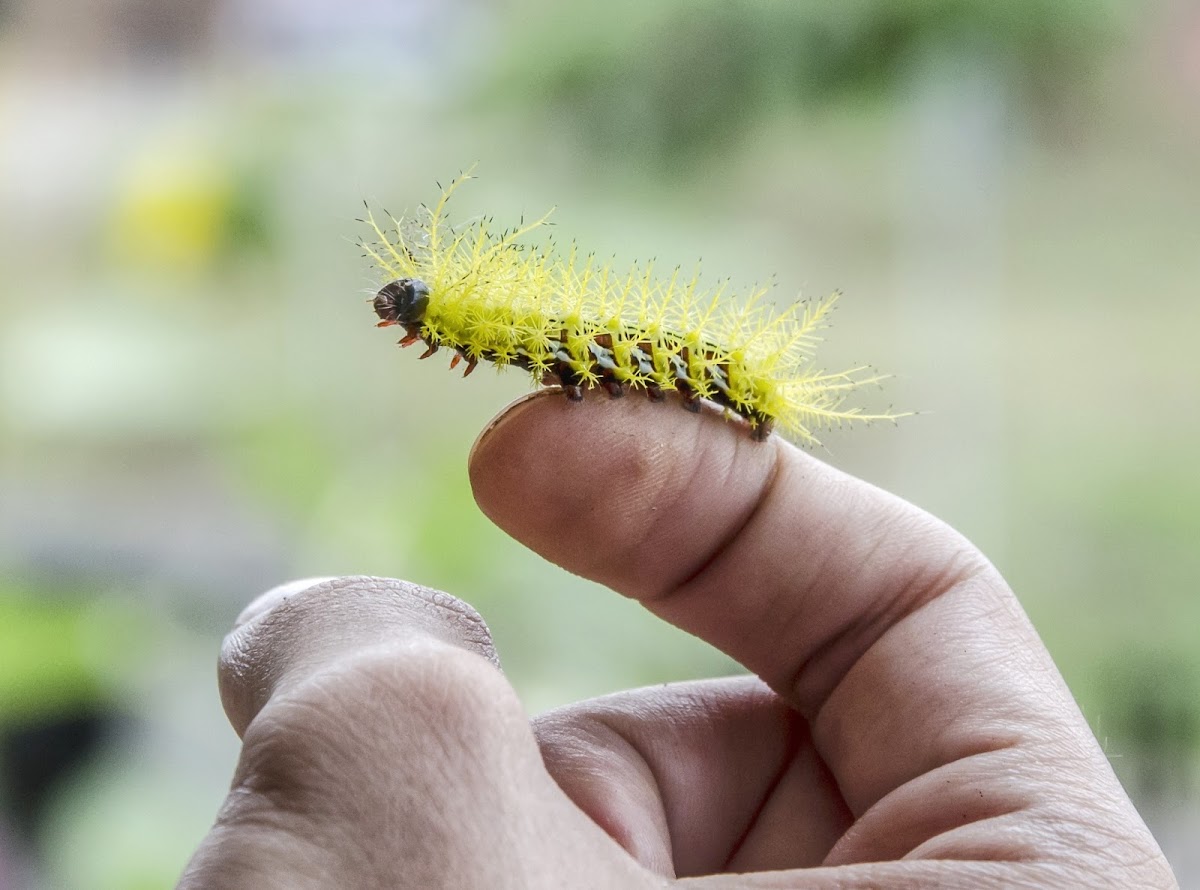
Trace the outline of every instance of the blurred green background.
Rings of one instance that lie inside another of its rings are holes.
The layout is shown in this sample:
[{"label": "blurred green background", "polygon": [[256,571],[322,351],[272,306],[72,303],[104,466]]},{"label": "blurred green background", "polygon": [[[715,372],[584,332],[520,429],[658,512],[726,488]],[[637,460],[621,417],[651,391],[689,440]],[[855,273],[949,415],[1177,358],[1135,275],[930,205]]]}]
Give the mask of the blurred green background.
[{"label": "blurred green background", "polygon": [[826,438],[828,460],[931,509],[974,539],[1011,580],[1185,886],[1200,885],[1200,504],[1200,346],[1200,9],[1186,0],[937,0],[836,2],[457,0],[191,0],[0,0],[0,813],[0,888],[153,888],[172,884],[223,798],[238,746],[217,702],[213,664],[221,635],[251,595],[296,575],[362,573],[401,576],[469,598],[489,620],[508,671],[531,711],[620,687],[736,671],[734,663],[612,594],[544,564],[488,524],[472,503],[464,463],[476,432],[527,380],[479,372],[467,382],[395,349],[363,301],[379,283],[355,246],[362,200],[398,213],[437,196],[435,183],[478,161],[480,178],[455,197],[460,220],[485,211],[506,222],[556,206],[557,235],[624,259],[692,264],[745,285],[776,276],[779,296],[846,292],[823,362],[867,361],[894,373],[886,398],[921,417]]}]

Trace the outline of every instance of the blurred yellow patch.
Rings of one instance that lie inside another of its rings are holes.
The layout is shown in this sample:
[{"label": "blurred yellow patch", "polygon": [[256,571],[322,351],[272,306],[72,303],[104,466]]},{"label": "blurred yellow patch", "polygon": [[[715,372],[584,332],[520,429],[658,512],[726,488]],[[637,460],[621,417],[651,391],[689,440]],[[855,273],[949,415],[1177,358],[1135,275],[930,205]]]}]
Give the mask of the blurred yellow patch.
[{"label": "blurred yellow patch", "polygon": [[194,275],[206,271],[216,262],[225,243],[227,224],[235,197],[234,175],[231,166],[211,152],[189,148],[180,150],[158,147],[135,159],[129,169],[118,197],[110,229],[112,254],[117,263],[140,270],[161,274]]},{"label": "blurred yellow patch", "polygon": [[146,651],[145,641],[153,639],[150,626],[142,612],[125,602],[88,599],[78,595],[62,599],[50,593],[0,587],[0,724],[13,724],[28,720],[52,719],[115,696],[121,677],[130,673],[134,662]]}]

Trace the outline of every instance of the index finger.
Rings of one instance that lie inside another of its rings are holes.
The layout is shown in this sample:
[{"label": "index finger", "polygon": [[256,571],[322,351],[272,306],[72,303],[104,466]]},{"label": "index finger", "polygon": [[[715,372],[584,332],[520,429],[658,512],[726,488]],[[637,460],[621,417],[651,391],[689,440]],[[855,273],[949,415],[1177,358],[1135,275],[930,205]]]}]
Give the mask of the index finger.
[{"label": "index finger", "polygon": [[1013,747],[1027,727],[1049,727],[1055,741],[1091,758],[1095,745],[1038,638],[1004,583],[974,547],[942,522],[894,496],[835,469],[777,438],[756,443],[738,426],[633,399],[573,405],[549,392],[516,403],[484,433],[473,451],[469,473],[480,508],[508,533],[567,570],[604,583],[738,659],[809,718],[817,745],[856,816],[909,780],[976,753]]}]

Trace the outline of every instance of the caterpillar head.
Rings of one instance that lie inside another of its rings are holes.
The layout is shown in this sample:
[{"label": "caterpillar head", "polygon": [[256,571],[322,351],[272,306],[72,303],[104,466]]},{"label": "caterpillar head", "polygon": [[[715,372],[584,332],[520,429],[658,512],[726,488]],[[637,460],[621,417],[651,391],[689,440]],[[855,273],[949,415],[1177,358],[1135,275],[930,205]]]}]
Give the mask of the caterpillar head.
[{"label": "caterpillar head", "polygon": [[373,301],[374,309],[382,321],[391,324],[418,324],[423,320],[429,301],[429,288],[421,279],[411,278],[401,278],[387,284],[379,290]]}]

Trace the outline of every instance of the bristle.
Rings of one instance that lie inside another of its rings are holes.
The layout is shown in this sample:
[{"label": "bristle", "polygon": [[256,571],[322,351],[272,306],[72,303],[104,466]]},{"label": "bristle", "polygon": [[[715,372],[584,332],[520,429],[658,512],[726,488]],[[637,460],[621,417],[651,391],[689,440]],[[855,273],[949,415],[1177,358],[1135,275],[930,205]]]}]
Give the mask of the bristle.
[{"label": "bristle", "polygon": [[469,171],[452,181],[432,208],[422,205],[412,237],[405,237],[394,217],[395,236],[389,239],[368,209],[367,222],[378,240],[362,246],[387,279],[418,278],[429,287],[429,302],[418,334],[429,346],[449,346],[472,360],[487,359],[502,365],[519,362],[539,384],[549,374],[569,386],[605,387],[614,395],[629,387],[661,398],[660,390],[674,390],[712,400],[766,431],[771,425],[799,442],[815,444],[815,431],[851,421],[893,420],[901,414],[866,414],[844,403],[849,393],[885,379],[865,366],[828,374],[813,365],[813,354],[839,295],[801,302],[780,313],[764,301],[774,282],[740,295],[729,294],[729,280],[702,288],[698,269],[688,277],[677,266],[666,279],[655,274],[653,260],[621,271],[572,243],[563,255],[549,241],[539,246],[522,240],[549,225],[548,215],[497,233],[490,216],[453,228],[447,218],[447,205],[456,189],[471,176]]}]

